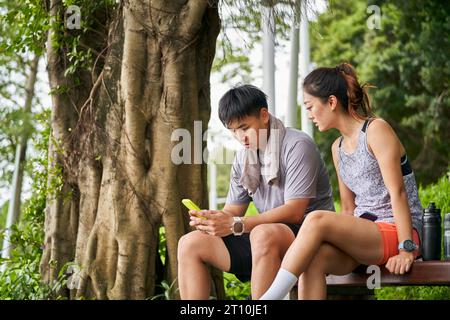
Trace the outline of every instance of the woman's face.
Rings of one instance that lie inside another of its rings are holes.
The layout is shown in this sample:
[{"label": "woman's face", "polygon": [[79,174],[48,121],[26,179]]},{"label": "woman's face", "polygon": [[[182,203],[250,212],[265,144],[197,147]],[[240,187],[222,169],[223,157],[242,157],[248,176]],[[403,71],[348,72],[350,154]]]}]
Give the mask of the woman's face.
[{"label": "woman's face", "polygon": [[307,111],[308,116],[312,121],[320,132],[325,131],[333,127],[333,122],[335,119],[335,111],[337,104],[337,100],[334,96],[330,96],[327,101],[323,102],[323,99],[313,96],[304,91],[304,105]]}]

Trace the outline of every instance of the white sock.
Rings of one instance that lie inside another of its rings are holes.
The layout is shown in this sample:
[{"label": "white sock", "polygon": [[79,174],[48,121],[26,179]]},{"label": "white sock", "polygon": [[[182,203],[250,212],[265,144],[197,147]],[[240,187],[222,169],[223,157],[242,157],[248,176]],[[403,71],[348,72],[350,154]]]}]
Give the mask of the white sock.
[{"label": "white sock", "polygon": [[261,296],[260,300],[282,300],[290,291],[297,282],[299,278],[293,274],[285,269],[280,268],[272,284],[268,290]]}]

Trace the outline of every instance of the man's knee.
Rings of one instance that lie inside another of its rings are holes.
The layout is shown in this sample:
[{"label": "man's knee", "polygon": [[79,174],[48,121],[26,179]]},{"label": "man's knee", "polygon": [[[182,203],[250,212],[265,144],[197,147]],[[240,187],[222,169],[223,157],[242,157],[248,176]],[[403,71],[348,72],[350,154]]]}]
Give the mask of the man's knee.
[{"label": "man's knee", "polygon": [[205,234],[197,230],[188,233],[184,235],[179,239],[178,246],[178,261],[182,261],[183,259],[190,258],[195,258],[200,256],[205,242]]},{"label": "man's knee", "polygon": [[280,226],[271,224],[263,224],[257,226],[251,231],[250,235],[250,239],[253,257],[257,259],[266,256],[280,256],[280,249],[282,245],[280,238]]}]

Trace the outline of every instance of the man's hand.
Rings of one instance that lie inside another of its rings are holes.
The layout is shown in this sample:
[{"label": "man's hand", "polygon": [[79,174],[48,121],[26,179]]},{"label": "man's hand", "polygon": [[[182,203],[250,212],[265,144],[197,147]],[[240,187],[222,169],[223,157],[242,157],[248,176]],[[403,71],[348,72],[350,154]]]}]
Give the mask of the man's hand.
[{"label": "man's hand", "polygon": [[[213,210],[204,210],[200,211],[190,210],[190,225],[194,227],[198,230],[211,235],[216,236],[223,237],[231,234],[231,227],[233,223],[233,215],[229,212]],[[207,218],[207,220],[193,216],[195,215],[202,216]]]},{"label": "man's hand", "polygon": [[409,272],[411,266],[414,260],[414,256],[413,252],[409,252],[402,250],[401,249],[399,254],[390,258],[386,264],[386,268],[392,273],[397,274],[403,274]]}]

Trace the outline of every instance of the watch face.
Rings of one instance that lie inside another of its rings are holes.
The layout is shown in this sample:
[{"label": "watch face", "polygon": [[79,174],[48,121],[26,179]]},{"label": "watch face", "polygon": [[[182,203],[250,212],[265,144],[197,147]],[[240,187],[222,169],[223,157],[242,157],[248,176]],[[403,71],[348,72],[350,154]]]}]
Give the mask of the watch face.
[{"label": "watch face", "polygon": [[233,229],[234,233],[241,233],[243,230],[243,223],[240,221],[236,221],[233,226]]},{"label": "watch face", "polygon": [[415,247],[413,242],[410,240],[405,240],[404,243],[404,247],[406,251],[414,251]]}]

